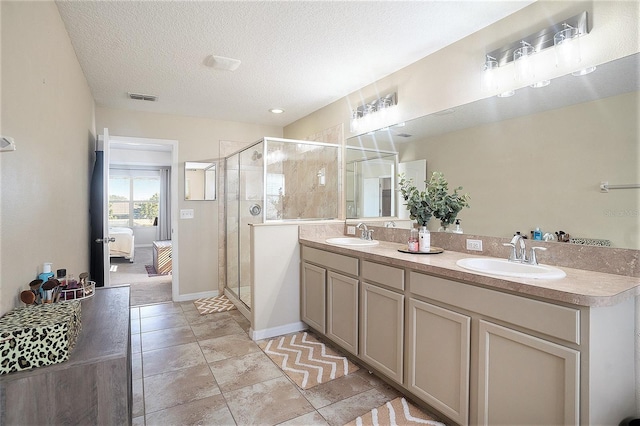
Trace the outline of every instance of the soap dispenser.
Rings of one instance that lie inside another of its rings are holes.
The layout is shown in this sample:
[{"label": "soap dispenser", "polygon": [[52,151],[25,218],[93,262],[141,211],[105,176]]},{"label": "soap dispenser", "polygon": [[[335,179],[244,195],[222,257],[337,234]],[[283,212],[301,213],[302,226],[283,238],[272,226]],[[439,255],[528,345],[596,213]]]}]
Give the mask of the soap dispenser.
[{"label": "soap dispenser", "polygon": [[455,224],[456,225],[454,230],[452,231],[453,233],[462,234],[463,232],[463,231],[460,225],[460,219],[456,219]]},{"label": "soap dispenser", "polygon": [[536,227],[536,228],[533,232],[533,240],[542,240],[542,232],[540,229],[540,227]]}]

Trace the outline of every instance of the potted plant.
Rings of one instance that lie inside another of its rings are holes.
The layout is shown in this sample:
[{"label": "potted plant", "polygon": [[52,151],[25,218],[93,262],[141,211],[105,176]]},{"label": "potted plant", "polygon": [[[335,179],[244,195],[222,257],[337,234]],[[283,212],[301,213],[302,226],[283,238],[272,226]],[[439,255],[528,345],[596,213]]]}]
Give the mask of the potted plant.
[{"label": "potted plant", "polygon": [[399,188],[404,199],[412,220],[416,220],[419,226],[426,226],[432,216],[440,220],[441,230],[446,230],[455,220],[458,213],[465,207],[469,207],[468,201],[470,198],[468,194],[460,194],[457,192],[463,190],[461,186],[454,189],[453,193],[448,193],[448,183],[442,172],[433,172],[429,180],[425,181],[426,187],[424,191],[418,190],[411,179],[406,179],[405,175],[400,175]]},{"label": "potted plant", "polygon": [[427,192],[432,201],[433,211],[433,216],[440,220],[441,230],[446,231],[449,226],[454,223],[458,213],[465,207],[469,207],[468,201],[470,198],[468,194],[460,194],[457,192],[463,190],[462,186],[455,188],[452,194],[448,193],[448,183],[442,172],[433,172],[432,176],[427,184]]}]

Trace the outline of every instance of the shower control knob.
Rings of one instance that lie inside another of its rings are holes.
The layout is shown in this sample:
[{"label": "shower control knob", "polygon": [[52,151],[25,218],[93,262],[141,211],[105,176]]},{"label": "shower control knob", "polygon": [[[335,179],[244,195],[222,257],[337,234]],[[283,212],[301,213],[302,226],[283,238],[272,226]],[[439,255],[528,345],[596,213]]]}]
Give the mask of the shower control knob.
[{"label": "shower control knob", "polygon": [[253,204],[249,207],[249,211],[252,216],[257,216],[261,214],[261,206],[257,204]]}]

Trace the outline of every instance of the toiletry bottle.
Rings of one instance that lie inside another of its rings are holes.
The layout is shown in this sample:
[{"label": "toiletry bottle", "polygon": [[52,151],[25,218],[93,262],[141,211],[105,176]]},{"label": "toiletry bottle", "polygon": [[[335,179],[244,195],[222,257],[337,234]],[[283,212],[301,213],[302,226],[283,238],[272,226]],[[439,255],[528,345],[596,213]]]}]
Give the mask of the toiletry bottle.
[{"label": "toiletry bottle", "polygon": [[408,250],[411,251],[415,252],[419,251],[419,234],[417,229],[416,228],[412,228],[410,232],[410,236],[408,242]]},{"label": "toiletry bottle", "polygon": [[460,219],[456,219],[455,224],[456,225],[454,230],[452,231],[453,233],[462,234],[463,232],[463,231],[460,225]]},{"label": "toiletry bottle", "polygon": [[533,239],[536,240],[542,240],[542,232],[540,229],[540,227],[536,227],[536,228],[533,232]]},{"label": "toiletry bottle", "polygon": [[429,252],[430,250],[430,232],[425,225],[420,228],[419,235],[419,251],[422,252]]},{"label": "toiletry bottle", "polygon": [[46,262],[43,265],[43,269],[42,273],[38,275],[38,279],[42,279],[43,283],[48,281],[49,279],[54,277],[54,273],[52,271],[52,263]]}]

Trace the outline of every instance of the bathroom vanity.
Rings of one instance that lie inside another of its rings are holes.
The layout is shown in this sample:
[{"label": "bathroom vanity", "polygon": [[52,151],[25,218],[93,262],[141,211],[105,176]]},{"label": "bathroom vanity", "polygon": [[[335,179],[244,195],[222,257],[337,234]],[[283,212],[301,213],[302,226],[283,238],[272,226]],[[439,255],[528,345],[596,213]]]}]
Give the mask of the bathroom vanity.
[{"label": "bathroom vanity", "polygon": [[451,251],[435,255],[404,254],[397,251],[405,245],[381,241],[373,247],[345,247],[328,244],[324,237],[301,237],[301,318],[313,330],[331,341],[421,404],[460,425],[475,424],[617,424],[626,417],[636,415],[635,388],[635,300],[639,284],[637,278],[564,268],[567,276],[559,281],[500,277],[474,273],[455,265],[459,259],[472,256]]}]

